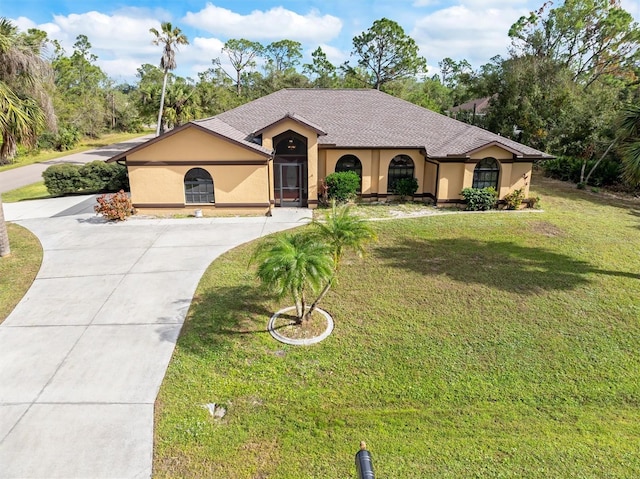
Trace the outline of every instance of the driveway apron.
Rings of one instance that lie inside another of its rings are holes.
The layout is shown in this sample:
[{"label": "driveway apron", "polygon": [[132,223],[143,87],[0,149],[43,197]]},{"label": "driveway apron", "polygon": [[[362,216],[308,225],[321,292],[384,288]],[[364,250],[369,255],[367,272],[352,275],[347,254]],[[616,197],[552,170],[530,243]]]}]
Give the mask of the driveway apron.
[{"label": "driveway apron", "polygon": [[37,235],[45,249],[43,263],[36,280],[23,299],[0,327],[0,478],[146,478],[151,476],[152,459],[154,403],[197,284],[211,260],[235,246],[273,232],[300,226],[309,215],[307,210],[277,209],[271,218],[132,219],[123,223],[107,223],[89,214],[76,214],[72,215],[30,219],[24,214],[17,222]]}]

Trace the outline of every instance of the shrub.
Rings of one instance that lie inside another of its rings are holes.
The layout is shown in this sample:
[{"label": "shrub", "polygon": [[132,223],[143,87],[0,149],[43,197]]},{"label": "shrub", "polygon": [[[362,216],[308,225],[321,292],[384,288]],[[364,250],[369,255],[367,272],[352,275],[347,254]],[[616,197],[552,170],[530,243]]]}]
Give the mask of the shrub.
[{"label": "shrub", "polygon": [[47,168],[42,174],[46,188],[51,195],[56,196],[64,195],[78,191],[84,186],[79,171],[79,166],[67,163],[62,163],[53,165]]},{"label": "shrub", "polygon": [[110,191],[129,190],[129,185],[126,167],[115,163],[106,163],[99,160],[83,165],[77,165],[65,163],[51,166],[42,174],[48,191],[51,195],[62,195],[84,191]]},{"label": "shrub", "polygon": [[123,221],[134,213],[131,201],[127,194],[122,189],[119,192],[111,194],[100,195],[97,199],[98,204],[94,208],[95,212],[103,216],[109,220],[118,221]]},{"label": "shrub", "polygon": [[79,142],[81,138],[81,132],[74,126],[67,125],[65,126],[60,126],[57,133],[47,132],[43,133],[38,139],[38,149],[48,149],[60,151],[66,151],[75,147]]},{"label": "shrub", "polygon": [[339,203],[344,203],[354,199],[356,197],[357,191],[360,185],[360,178],[358,174],[353,171],[344,171],[342,172],[334,172],[326,177],[325,181],[327,188],[327,195],[329,200],[334,200]]},{"label": "shrub", "polygon": [[461,191],[461,194],[467,203],[466,210],[481,211],[494,208],[496,204],[498,195],[494,187],[487,187],[482,189],[476,188],[466,188]]},{"label": "shrub", "polygon": [[126,167],[115,163],[105,163],[104,161],[96,160],[80,167],[80,173],[83,183],[83,189],[95,191],[112,191],[127,190],[129,186],[128,181]]},{"label": "shrub", "polygon": [[[567,156],[564,156],[549,160],[546,160],[541,163],[545,176],[564,181],[570,181],[576,184],[580,182],[580,176],[583,163],[582,159]],[[589,181],[589,186],[606,186],[616,184],[620,182],[621,168],[620,163],[613,159],[605,158],[598,166],[590,176]],[[587,162],[585,169],[585,176],[589,172],[597,160],[592,159]]]},{"label": "shrub", "polygon": [[505,195],[504,199],[506,203],[507,209],[511,210],[515,210],[519,209],[524,199],[523,188],[512,191],[506,195]]},{"label": "shrub", "polygon": [[414,177],[409,178],[402,178],[397,180],[395,184],[395,193],[399,195],[401,201],[405,201],[406,197],[413,197],[418,188],[418,180]]},{"label": "shrub", "polygon": [[540,206],[540,197],[536,196],[537,197],[530,197],[527,199],[528,207],[534,209],[539,208]]}]

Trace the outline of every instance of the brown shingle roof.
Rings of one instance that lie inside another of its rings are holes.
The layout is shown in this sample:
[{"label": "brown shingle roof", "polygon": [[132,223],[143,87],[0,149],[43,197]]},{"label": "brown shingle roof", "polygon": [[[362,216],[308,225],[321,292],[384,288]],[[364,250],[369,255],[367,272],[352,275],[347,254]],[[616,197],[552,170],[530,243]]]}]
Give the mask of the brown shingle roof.
[{"label": "brown shingle roof", "polygon": [[199,120],[199,124],[206,127],[211,120],[217,119],[235,130],[246,134],[245,141],[249,139],[251,134],[279,121],[293,112],[307,124],[322,126],[314,128],[327,132],[325,136],[320,136],[318,140],[320,146],[325,145],[347,148],[425,148],[429,157],[436,158],[463,156],[487,144],[504,145],[518,156],[529,157],[550,157],[542,152],[477,127],[469,125],[373,89],[283,89],[207,120]]}]

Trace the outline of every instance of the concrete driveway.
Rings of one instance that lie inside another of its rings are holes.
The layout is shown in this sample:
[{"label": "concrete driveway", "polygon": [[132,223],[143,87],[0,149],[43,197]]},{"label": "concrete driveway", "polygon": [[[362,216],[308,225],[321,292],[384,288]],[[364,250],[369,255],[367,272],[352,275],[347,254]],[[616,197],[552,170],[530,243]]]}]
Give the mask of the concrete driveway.
[{"label": "concrete driveway", "polygon": [[44,260],[36,280],[24,298],[0,327],[0,478],[146,478],[151,476],[154,402],[196,287],[204,271],[213,259],[235,246],[273,232],[300,226],[310,212],[299,209],[275,209],[273,217],[213,219],[133,219],[117,224],[106,223],[92,214],[93,198],[76,198],[73,202],[43,200],[36,202],[5,204],[5,216],[36,233],[44,248]]}]

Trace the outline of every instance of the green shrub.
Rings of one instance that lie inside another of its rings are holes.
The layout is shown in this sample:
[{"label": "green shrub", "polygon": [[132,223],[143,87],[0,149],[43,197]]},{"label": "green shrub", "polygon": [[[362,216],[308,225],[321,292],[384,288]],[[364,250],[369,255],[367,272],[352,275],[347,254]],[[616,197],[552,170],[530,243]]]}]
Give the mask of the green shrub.
[{"label": "green shrub", "polygon": [[405,201],[405,199],[409,197],[413,197],[418,188],[418,180],[414,177],[409,178],[404,178],[398,179],[395,183],[394,189],[396,194],[400,196],[400,201]]},{"label": "green shrub", "polygon": [[326,177],[325,181],[327,188],[327,195],[329,200],[334,200],[339,203],[344,203],[354,199],[360,186],[360,178],[358,174],[353,171],[345,171],[341,172],[336,172],[332,173]]},{"label": "green shrub", "polygon": [[116,221],[123,221],[134,213],[133,207],[130,199],[126,193],[121,189],[119,192],[111,194],[100,195],[97,199],[98,204],[94,208],[95,212],[103,216],[109,220]]},{"label": "green shrub", "polygon": [[[564,156],[549,160],[546,160],[541,163],[545,176],[564,181],[570,181],[576,184],[580,182],[580,176],[583,164],[583,160],[579,158]],[[616,184],[620,182],[621,170],[620,162],[610,158],[605,158],[598,166],[590,176],[589,181],[589,186],[606,186]],[[585,176],[587,175],[597,160],[598,159],[592,159],[587,162],[585,169]]]},{"label": "green shrub", "polygon": [[466,209],[473,211],[482,211],[494,208],[496,204],[498,195],[494,187],[487,187],[482,189],[476,188],[466,188],[461,191],[461,193],[467,204]]},{"label": "green shrub", "polygon": [[47,132],[43,133],[38,139],[38,149],[47,149],[59,151],[66,151],[75,147],[79,142],[81,138],[81,132],[74,126],[67,125],[65,126],[60,126],[57,133]]},{"label": "green shrub", "polygon": [[76,192],[83,188],[83,182],[80,173],[80,169],[77,165],[66,163],[51,165],[42,174],[45,185],[50,195],[58,196]]},{"label": "green shrub", "polygon": [[126,167],[115,163],[107,163],[103,161],[97,160],[81,166],[79,172],[83,182],[83,189],[94,191],[116,191],[129,189]]},{"label": "green shrub", "polygon": [[91,192],[129,190],[129,185],[126,167],[115,163],[107,163],[103,161],[97,160],[84,165],[79,165],[64,163],[50,166],[43,173],[44,182],[50,195],[62,195],[84,191]]},{"label": "green shrub", "polygon": [[504,199],[506,203],[507,209],[511,210],[515,210],[519,209],[524,199],[523,189],[517,189],[505,195]]}]

